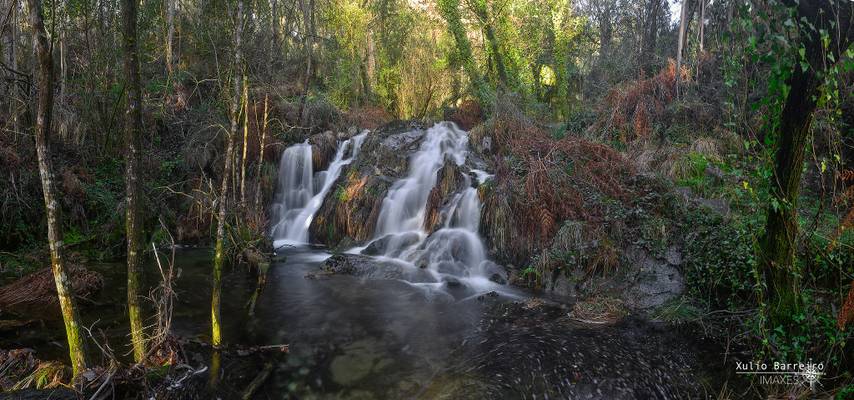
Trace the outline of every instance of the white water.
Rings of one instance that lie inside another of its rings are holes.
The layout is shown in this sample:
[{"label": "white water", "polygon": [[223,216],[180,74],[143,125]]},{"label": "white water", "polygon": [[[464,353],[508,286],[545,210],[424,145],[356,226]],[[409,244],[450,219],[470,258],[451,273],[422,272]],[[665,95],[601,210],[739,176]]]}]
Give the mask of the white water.
[{"label": "white water", "polygon": [[[333,160],[326,171],[313,173],[311,146],[307,142],[289,147],[283,153],[279,167],[277,196],[272,206],[271,215],[276,223],[272,226],[270,234],[274,241],[274,249],[287,244],[308,244],[309,228],[316,212],[322,204],[328,192],[339,176],[344,166],[350,164],[357,156],[367,133],[363,133],[341,143]],[[345,158],[349,146],[353,146],[349,156]]]},{"label": "white water", "polygon": [[[382,203],[373,240],[365,246],[352,249],[347,253],[370,253],[385,262],[392,262],[419,274],[420,278],[412,280],[411,284],[433,291],[460,284],[479,292],[495,289],[496,285],[489,279],[501,269],[488,260],[482,240],[478,234],[481,206],[477,191],[472,185],[469,175],[473,174],[479,184],[492,177],[483,170],[469,170],[465,163],[468,153],[468,134],[452,123],[444,122],[434,125],[425,132],[419,150],[410,157],[408,174],[392,184]],[[277,197],[272,210],[274,225],[270,232],[276,248],[289,244],[307,244],[311,222],[343,168],[354,160],[366,135],[364,133],[341,143],[327,171],[313,173],[311,147],[307,142],[292,146],[284,151],[280,165]],[[424,229],[428,196],[436,184],[438,172],[446,162],[453,162],[464,174],[463,186],[447,203],[441,211],[442,223],[437,231],[429,233]],[[353,146],[349,156],[345,158],[349,146]]]},{"label": "white water", "polygon": [[496,285],[488,278],[497,271],[496,265],[488,261],[482,241],[478,234],[481,205],[476,189],[472,187],[467,173],[465,175],[465,189],[455,195],[444,214],[443,227],[430,235],[423,229],[427,203],[430,191],[435,186],[438,172],[447,159],[465,170],[464,164],[468,153],[468,135],[453,124],[445,122],[434,125],[428,130],[418,151],[411,157],[408,175],[393,184],[382,204],[373,243],[377,243],[383,258],[426,269],[435,279],[435,283],[422,283],[426,288],[442,287],[436,283],[446,281],[459,281],[478,291],[490,289]]}]

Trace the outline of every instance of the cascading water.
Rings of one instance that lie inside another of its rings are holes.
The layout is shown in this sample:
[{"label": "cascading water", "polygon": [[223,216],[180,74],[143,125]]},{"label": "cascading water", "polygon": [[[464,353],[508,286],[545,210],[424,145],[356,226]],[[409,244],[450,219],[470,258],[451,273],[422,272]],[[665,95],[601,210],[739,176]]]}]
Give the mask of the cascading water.
[{"label": "cascading water", "polygon": [[[277,222],[273,226],[270,233],[276,249],[286,244],[308,244],[308,231],[315,214],[322,204],[328,192],[339,176],[343,168],[355,159],[367,134],[363,133],[347,140],[339,145],[334,158],[326,171],[313,173],[311,145],[307,142],[289,147],[283,153],[280,163],[277,196],[272,207],[271,214]],[[353,146],[349,156],[345,158],[349,146]]]},{"label": "cascading water", "polygon": [[424,269],[432,276],[434,282],[422,282],[418,284],[432,287],[441,286],[446,282],[462,282],[478,291],[494,287],[490,277],[497,272],[496,265],[487,260],[485,248],[478,233],[481,205],[476,189],[472,187],[469,177],[465,174],[464,189],[453,198],[448,207],[443,226],[431,235],[423,229],[428,198],[437,181],[437,173],[447,160],[463,168],[468,152],[468,135],[451,123],[443,122],[428,129],[419,150],[411,157],[408,176],[395,182],[384,199],[378,219],[374,243],[381,243],[381,258]]}]

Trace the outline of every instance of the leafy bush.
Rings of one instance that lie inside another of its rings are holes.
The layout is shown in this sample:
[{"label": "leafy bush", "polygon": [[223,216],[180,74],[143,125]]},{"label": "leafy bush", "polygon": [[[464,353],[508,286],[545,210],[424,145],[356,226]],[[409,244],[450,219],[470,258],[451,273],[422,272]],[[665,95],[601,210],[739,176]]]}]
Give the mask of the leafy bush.
[{"label": "leafy bush", "polygon": [[685,237],[686,264],[685,269],[685,276],[690,293],[713,307],[738,308],[751,304],[755,291],[757,261],[755,255],[752,235],[756,231],[755,227],[744,224],[727,223],[720,215],[706,211],[697,210],[688,214],[685,223],[694,230]]}]

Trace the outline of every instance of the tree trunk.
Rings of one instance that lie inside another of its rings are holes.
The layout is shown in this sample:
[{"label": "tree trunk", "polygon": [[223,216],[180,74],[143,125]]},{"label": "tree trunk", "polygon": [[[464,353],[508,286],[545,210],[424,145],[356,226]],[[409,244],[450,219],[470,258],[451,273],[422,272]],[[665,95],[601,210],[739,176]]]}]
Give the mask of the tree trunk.
[{"label": "tree trunk", "polygon": [[241,204],[246,205],[245,189],[246,167],[246,161],[248,146],[249,120],[248,100],[248,80],[245,74],[243,76],[243,92],[242,97],[243,119],[243,136],[241,160],[240,181],[240,194]]},{"label": "tree trunk", "polygon": [[142,271],[140,264],[140,235],[141,229],[139,217],[140,210],[139,165],[139,132],[142,127],[141,92],[137,31],[138,0],[123,0],[123,14],[124,76],[126,83],[125,91],[126,95],[125,129],[124,136],[125,146],[126,226],[127,248],[127,284],[128,308],[134,357],[135,361],[142,363],[146,353],[146,346],[141,313],[140,278]]},{"label": "tree trunk", "polygon": [[471,44],[469,40],[463,25],[459,9],[459,0],[438,0],[438,6],[440,13],[447,23],[451,34],[454,38],[462,65],[475,91],[475,97],[483,108],[489,108],[491,102],[488,88],[479,73],[473,59]]},{"label": "tree trunk", "polygon": [[279,30],[280,31],[278,9],[278,0],[269,0],[271,37],[269,52],[269,68],[268,72],[272,74],[275,67],[275,61],[278,57],[280,50],[279,41],[281,40]]},{"label": "tree trunk", "polygon": [[64,2],[60,3],[58,12],[60,17],[59,36],[59,62],[60,66],[59,83],[59,94],[60,102],[62,102],[66,92],[67,68],[67,10],[68,4]]},{"label": "tree trunk", "polygon": [[304,33],[304,49],[306,60],[306,67],[303,85],[303,95],[301,107],[301,112],[300,125],[305,128],[309,123],[308,118],[307,99],[309,92],[309,86],[311,81],[312,69],[313,26],[313,18],[314,0],[308,0],[308,2],[302,0],[303,5]]},{"label": "tree trunk", "polygon": [[[798,225],[797,204],[806,148],[809,141],[810,125],[815,108],[821,82],[819,74],[832,66],[852,41],[854,33],[850,28],[850,24],[854,3],[847,2],[841,7],[828,1],[806,2],[792,2],[788,5],[797,8],[799,21],[803,20],[815,28],[801,28],[801,44],[805,51],[805,58],[809,65],[806,69],[798,61],[793,64],[794,71],[787,83],[790,87],[781,115],[781,120],[777,131],[778,141],[770,190],[772,200],[767,212],[765,233],[761,241],[762,253],[760,258],[765,277],[768,311],[772,327],[783,324],[800,310],[800,280],[794,266]],[[828,56],[824,52],[820,30],[829,30]],[[829,57],[832,53],[834,62]]]},{"label": "tree trunk", "polygon": [[166,66],[168,75],[171,77],[174,71],[174,66],[175,62],[174,57],[174,46],[175,22],[174,22],[176,11],[176,0],[166,0],[166,15],[167,31],[165,55]]},{"label": "tree trunk", "polygon": [[56,197],[56,191],[52,177],[53,170],[49,146],[53,101],[53,62],[44,25],[42,8],[40,0],[28,0],[30,17],[38,59],[38,93],[35,138],[39,170],[45,203],[49,245],[51,257],[51,265],[66,331],[72,368],[75,376],[87,368],[87,360],[74,296],[62,256],[62,238],[60,209]]},{"label": "tree trunk", "polygon": [[649,0],[646,12],[646,20],[643,28],[640,61],[640,69],[646,73],[653,73],[651,66],[654,63],[650,60],[650,56],[654,55],[658,37],[659,17],[663,6],[661,0]]},{"label": "tree trunk", "polygon": [[505,66],[498,42],[491,24],[487,23],[485,27],[485,31],[486,37],[490,45],[490,49],[494,59],[499,81],[504,88],[507,88],[509,84],[508,78]]},{"label": "tree trunk", "polygon": [[680,22],[677,48],[676,63],[675,78],[677,99],[680,93],[681,69],[683,48],[685,39],[687,20],[687,12],[688,0],[682,0]]},{"label": "tree trunk", "polygon": [[819,82],[812,67],[805,72],[797,65],[796,70],[789,81],[791,88],[782,113],[779,142],[775,158],[774,176],[772,180],[771,191],[772,198],[776,200],[778,207],[769,207],[763,244],[763,251],[767,285],[769,293],[769,305],[774,314],[783,315],[791,315],[799,309],[797,298],[799,291],[797,279],[792,279],[791,269],[795,256],[795,243],[798,231],[797,214],[797,203],[805,149],[809,134],[809,127],[816,104],[814,98]]},{"label": "tree trunk", "polygon": [[242,34],[244,21],[243,12],[243,0],[238,0],[235,21],[234,46],[234,63],[232,69],[232,77],[233,87],[230,117],[230,127],[226,140],[226,149],[219,203],[218,220],[213,271],[213,282],[211,308],[212,328],[212,343],[213,347],[219,347],[222,342],[220,319],[221,300],[222,272],[225,256],[224,251],[225,229],[228,204],[229,183],[232,172],[232,165],[234,154],[234,140],[238,131],[240,112],[241,80],[243,63],[242,56]]},{"label": "tree trunk", "polygon": [[260,201],[262,192],[262,169],[264,161],[264,154],[266,137],[266,133],[268,125],[268,96],[265,94],[264,105],[263,119],[262,123],[260,144],[258,161],[256,168],[256,174],[257,186],[254,201],[255,206],[254,209],[260,213],[261,209]]},{"label": "tree trunk", "polygon": [[698,33],[699,37],[699,51],[702,53],[704,50],[704,25],[706,4],[707,0],[700,0],[700,9]]},{"label": "tree trunk", "polygon": [[[12,7],[10,19],[10,25],[9,63],[14,71],[18,71],[17,44],[18,37],[17,32],[19,25],[18,17],[19,11],[17,0],[12,0],[9,5]],[[17,139],[19,132],[19,108],[17,104],[21,102],[18,96],[18,86],[17,82],[12,82],[9,95],[9,104],[10,118],[12,122],[12,128],[15,133],[15,140],[17,143]]]}]

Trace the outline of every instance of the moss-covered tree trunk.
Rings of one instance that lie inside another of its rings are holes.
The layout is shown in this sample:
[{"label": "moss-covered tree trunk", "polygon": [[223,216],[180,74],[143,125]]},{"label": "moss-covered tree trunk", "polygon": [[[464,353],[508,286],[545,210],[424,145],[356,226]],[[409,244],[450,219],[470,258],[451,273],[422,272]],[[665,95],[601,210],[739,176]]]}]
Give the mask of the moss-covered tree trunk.
[{"label": "moss-covered tree trunk", "polygon": [[489,45],[489,49],[495,64],[495,69],[498,76],[498,81],[502,87],[508,88],[508,78],[504,61],[502,54],[500,50],[500,46],[491,19],[490,21],[486,0],[474,0],[472,4],[473,11],[483,25],[484,31],[484,35]]},{"label": "moss-covered tree trunk", "polygon": [[137,35],[138,0],[124,0],[122,12],[123,18],[123,37],[126,104],[124,133],[125,149],[125,173],[126,207],[125,223],[127,246],[127,287],[128,309],[134,358],[138,362],[142,362],[146,352],[141,307],[140,285],[141,277],[140,257],[141,247],[140,238],[141,229],[139,216],[140,210],[139,163],[139,132],[142,126],[141,101],[141,92]]},{"label": "moss-covered tree trunk", "polygon": [[[772,201],[768,209],[765,232],[762,242],[761,260],[765,278],[767,303],[771,324],[780,325],[800,310],[800,298],[799,275],[794,267],[798,225],[797,204],[806,148],[809,142],[810,126],[821,82],[819,75],[835,62],[852,41],[851,22],[853,2],[834,3],[829,1],[791,2],[791,6],[796,8],[798,21],[805,21],[809,26],[801,25],[799,45],[803,46],[805,63],[794,62],[794,70],[788,81],[790,88],[785,101],[777,134],[778,141],[770,190]],[[827,36],[827,48],[823,47],[820,31],[832,32]]]},{"label": "moss-covered tree trunk", "polygon": [[243,138],[241,152],[240,187],[240,195],[241,207],[245,206],[246,202],[245,190],[246,178],[246,160],[248,152],[249,119],[248,77],[244,73],[242,77],[243,83],[242,105],[243,113]]},{"label": "moss-covered tree trunk", "polygon": [[243,12],[244,4],[242,0],[238,0],[235,21],[234,44],[234,63],[232,67],[232,98],[230,106],[230,127],[226,140],[226,153],[224,159],[224,163],[218,213],[218,223],[216,237],[211,306],[212,338],[212,346],[220,347],[222,341],[220,318],[221,304],[222,271],[225,257],[224,251],[225,229],[228,206],[228,196],[234,151],[234,142],[239,126],[241,95],[242,47],[242,34],[244,21]]},{"label": "moss-covered tree trunk", "polygon": [[62,233],[60,211],[53,179],[53,169],[49,146],[53,101],[53,62],[50,47],[44,25],[42,6],[40,0],[28,0],[30,20],[34,38],[38,64],[38,89],[35,134],[36,149],[45,204],[52,272],[55,280],[56,287],[65,327],[73,372],[75,376],[87,368],[87,359],[76,306],[71,285],[62,255],[63,237]]},{"label": "moss-covered tree trunk", "polygon": [[478,71],[474,61],[471,45],[461,18],[458,0],[438,0],[438,6],[440,13],[447,23],[450,32],[456,42],[457,50],[461,64],[473,87],[475,96],[482,107],[486,108],[490,108],[490,97],[489,90]]},{"label": "moss-covered tree trunk", "polygon": [[263,119],[261,129],[261,136],[259,146],[259,152],[258,161],[256,167],[256,176],[257,186],[254,199],[254,210],[260,214],[262,211],[260,203],[263,185],[263,169],[266,135],[268,124],[268,95],[265,95],[264,104]]}]

